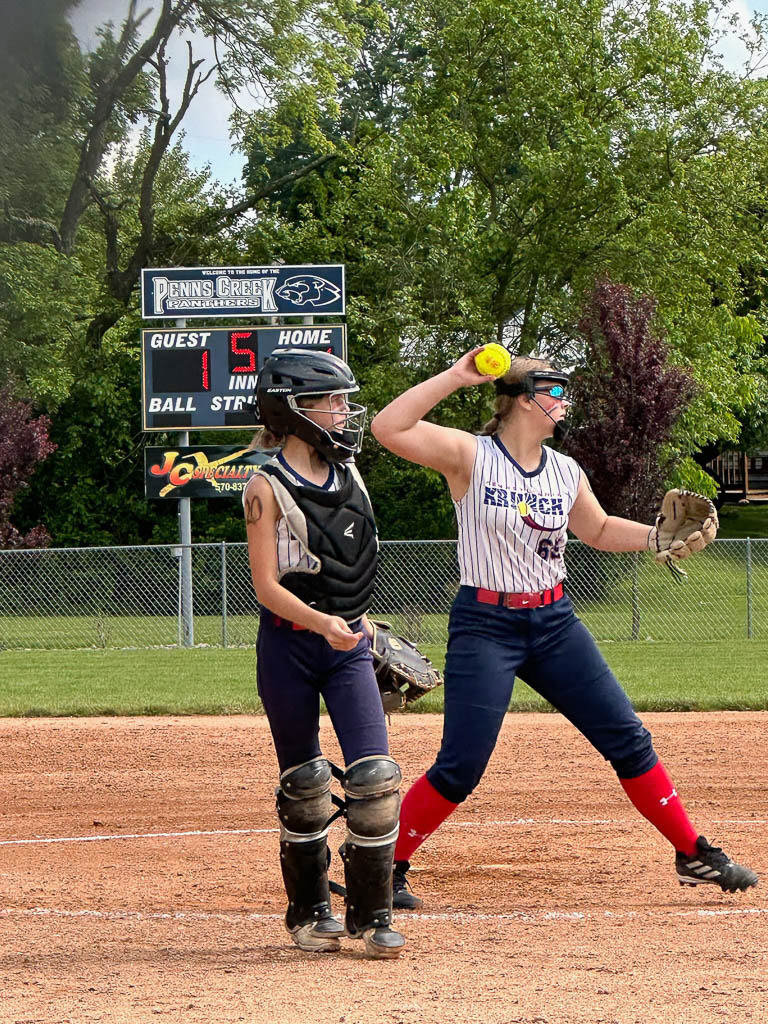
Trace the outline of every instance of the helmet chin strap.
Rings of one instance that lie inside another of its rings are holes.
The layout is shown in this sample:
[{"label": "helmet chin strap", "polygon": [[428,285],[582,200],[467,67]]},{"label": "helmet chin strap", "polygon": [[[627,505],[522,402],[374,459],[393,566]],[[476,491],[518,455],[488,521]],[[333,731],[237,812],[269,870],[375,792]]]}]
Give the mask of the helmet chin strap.
[{"label": "helmet chin strap", "polygon": [[564,440],[568,433],[570,426],[562,421],[556,421],[549,411],[542,406],[534,394],[530,396],[532,400],[548,417],[554,425],[554,429],[552,435],[554,440],[559,442]]}]

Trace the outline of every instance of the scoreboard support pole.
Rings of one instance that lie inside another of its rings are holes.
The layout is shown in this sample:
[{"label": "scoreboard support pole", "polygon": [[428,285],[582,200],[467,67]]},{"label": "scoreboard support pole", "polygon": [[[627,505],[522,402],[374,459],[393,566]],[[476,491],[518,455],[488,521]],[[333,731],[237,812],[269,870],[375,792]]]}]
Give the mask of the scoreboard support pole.
[{"label": "scoreboard support pole", "polygon": [[[194,627],[192,570],[191,497],[181,497],[178,501],[178,508],[180,539],[182,552],[180,562],[182,618],[183,622],[182,639],[183,647],[194,647]],[[185,431],[178,434],[178,445],[185,447],[189,445],[189,433]]]},{"label": "scoreboard support pole", "polygon": [[[194,646],[194,624],[193,601],[191,513],[191,499],[187,497],[181,497],[178,502],[178,511],[181,553],[180,565],[181,604],[183,626],[182,635],[182,642],[184,647],[190,648]],[[186,448],[189,444],[189,431],[181,431],[178,435],[178,444]],[[187,324],[186,319],[176,319],[176,327],[185,328]]]}]

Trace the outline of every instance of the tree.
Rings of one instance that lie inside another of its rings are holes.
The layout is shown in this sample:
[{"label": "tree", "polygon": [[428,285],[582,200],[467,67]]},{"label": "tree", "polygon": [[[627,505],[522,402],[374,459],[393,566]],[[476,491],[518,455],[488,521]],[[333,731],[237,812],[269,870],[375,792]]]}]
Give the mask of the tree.
[{"label": "tree", "polygon": [[[68,62],[80,72],[56,111],[38,127],[33,114],[52,99],[45,69],[25,75],[24,84],[15,92],[7,146],[12,154],[4,167],[4,207],[0,215],[0,243],[37,246],[60,253],[64,267],[78,258],[100,232],[100,265],[90,267],[104,288],[82,325],[89,348],[98,351],[105,334],[130,309],[141,270],[151,263],[173,262],[178,254],[178,233],[159,230],[158,177],[189,108],[205,80],[215,73],[220,87],[231,92],[245,82],[256,82],[265,90],[281,89],[302,110],[305,124],[310,125],[336,82],[328,68],[341,75],[346,66],[347,40],[343,22],[344,0],[307,0],[287,6],[279,0],[162,0],[154,25],[143,27],[149,11],[137,14],[137,0],[128,0],[125,18],[117,36],[108,25],[95,52],[83,60],[69,31],[59,33],[58,63]],[[217,239],[282,183],[268,180],[231,203],[220,189],[188,219],[188,229],[200,238]],[[167,45],[173,33],[194,27],[215,39],[217,58],[207,70],[188,42],[186,78],[176,107],[169,97]],[[107,158],[126,145],[131,128],[144,125],[143,144],[132,155],[132,174],[120,184],[108,168]],[[26,156],[31,136],[44,155],[43,167],[57,187],[50,193],[48,181],[40,181],[34,194],[24,184]],[[45,153],[64,130],[68,155],[61,168]],[[40,7],[60,29],[63,19],[47,0],[36,0]],[[292,170],[291,180],[313,172],[316,161]],[[18,127],[22,115],[38,129],[36,135]]]},{"label": "tree", "polygon": [[[730,301],[739,291],[739,257],[756,250],[754,207],[763,195],[755,172],[763,163],[764,87],[725,70],[716,53],[723,33],[711,25],[720,2],[664,7],[642,0],[616,6],[600,0],[525,0],[521,3],[480,0],[469,7],[446,10],[404,0],[384,3],[387,21],[371,20],[355,74],[343,87],[337,120],[326,128],[326,146],[336,146],[336,158],[318,175],[275,198],[296,224],[301,243],[311,244],[314,214],[318,247],[368,251],[390,295],[397,281],[396,298],[415,324],[452,331],[470,323],[502,334],[516,322],[521,352],[569,343],[576,297],[603,271],[658,295],[663,316],[693,291],[706,300]],[[281,168],[284,160],[312,154],[289,104],[265,114],[252,138],[251,169]]]},{"label": "tree", "polygon": [[[128,381],[137,377],[137,283],[141,266],[236,262],[344,262],[347,267],[350,356],[372,410],[478,341],[500,336],[515,350],[579,361],[578,299],[602,273],[655,297],[674,361],[691,369],[698,386],[670,441],[681,464],[708,440],[738,436],[739,416],[761,400],[763,308],[745,315],[745,266],[764,287],[765,81],[727,71],[718,57],[724,0],[659,4],[652,0],[480,0],[456,9],[406,0],[299,0],[162,0],[151,26],[131,3],[118,30],[105,29],[96,53],[81,55],[53,0],[29,0],[27,7],[54,30],[50,60],[22,60],[18,88],[0,118],[4,135],[0,219],[0,372],[14,371],[23,395],[38,398],[55,417],[59,454],[41,472],[48,476],[83,429],[77,418],[104,425],[99,442],[88,445],[89,475],[106,497],[97,507],[61,509],[67,539],[108,536],[126,466],[143,443]],[[207,73],[232,93],[245,82],[257,83],[266,99],[258,115],[235,114],[250,168],[243,191],[233,196],[188,169],[178,140],[186,110]],[[168,40],[193,24],[215,40],[219,60],[210,69],[188,52],[186,85],[176,108],[167,93]],[[438,412],[440,419],[473,430],[486,419],[488,391],[451,395]],[[154,512],[125,523],[125,536],[150,537],[160,517]],[[408,468],[420,496],[433,495],[432,479]],[[386,474],[375,502],[388,522]],[[390,528],[408,531],[409,519],[394,507]],[[434,520],[446,524],[452,511],[446,494]],[[32,31],[29,44],[38,58],[45,34]],[[765,42],[759,26],[754,35],[755,63]],[[125,430],[115,428],[115,412],[129,417]],[[24,514],[35,516],[30,492]]]},{"label": "tree", "polygon": [[579,327],[585,343],[585,364],[573,377],[571,389],[575,424],[565,443],[566,451],[584,467],[598,499],[608,513],[646,522],[658,506],[668,469],[666,447],[678,418],[694,390],[694,381],[684,369],[668,365],[670,350],[655,322],[656,304],[649,296],[635,296],[629,287],[603,278],[586,299]]},{"label": "tree", "polygon": [[55,450],[55,445],[50,442],[48,435],[50,420],[45,416],[33,417],[31,408],[28,404],[13,400],[10,386],[6,384],[0,391],[0,549],[45,547],[50,541],[50,536],[44,526],[38,524],[23,535],[11,524],[10,517],[16,496],[26,487],[37,465]]},{"label": "tree", "polygon": [[[480,1],[461,8],[430,7],[410,0],[386,0],[385,17],[365,22],[366,39],[353,76],[341,89],[338,117],[323,128],[336,155],[315,174],[275,195],[274,249],[289,258],[347,263],[351,351],[374,410],[400,387],[445,366],[462,350],[495,336],[522,354],[539,352],[568,364],[580,362],[579,299],[603,273],[657,299],[657,321],[665,328],[673,362],[688,366],[698,384],[669,441],[680,471],[706,485],[689,457],[712,438],[737,437],[740,418],[764,390],[762,335],[768,328],[762,306],[747,314],[744,267],[751,267],[763,285],[766,84],[753,71],[766,51],[763,27],[754,28],[750,66],[737,75],[717,57],[725,32],[734,30],[719,0],[667,5],[641,0],[615,5],[604,0]],[[251,174],[278,174],[289,159],[309,159],[314,152],[286,104],[268,111],[251,128]],[[442,404],[438,415],[470,430],[483,420],[480,405],[456,395]],[[264,239],[263,224],[257,224],[249,238]],[[390,372],[395,362],[405,363],[402,374]]]},{"label": "tree", "polygon": [[[234,196],[190,169],[178,140],[184,118],[206,77],[215,75],[220,88],[233,92],[246,81],[268,93],[280,86],[286,96],[293,88],[307,125],[315,118],[347,64],[348,43],[343,21],[346,0],[303,0],[289,6],[278,0],[160,0],[151,25],[134,0],[126,1],[125,18],[117,30],[105,25],[94,53],[82,55],[65,19],[67,1],[15,0],[7,24],[31,27],[2,36],[8,50],[0,124],[3,131],[3,156],[0,168],[0,371],[17,379],[17,394],[34,399],[51,413],[59,450],[18,504],[22,517],[32,522],[36,504],[52,485],[63,497],[53,512],[56,540],[74,543],[147,540],[159,533],[167,540],[168,509],[148,508],[143,499],[139,402],[137,283],[144,265],[244,263],[239,226],[281,182],[270,180]],[[196,28],[214,39],[216,60],[206,67],[188,44],[185,85],[175,106],[169,92],[168,44],[173,34]],[[287,181],[312,174],[320,162],[286,171]]]}]

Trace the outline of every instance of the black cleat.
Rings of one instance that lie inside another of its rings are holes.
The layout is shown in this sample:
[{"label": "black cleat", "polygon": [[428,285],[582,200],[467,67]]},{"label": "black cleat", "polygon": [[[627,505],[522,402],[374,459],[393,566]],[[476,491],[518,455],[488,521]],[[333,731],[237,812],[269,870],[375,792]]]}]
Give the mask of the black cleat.
[{"label": "black cleat", "polygon": [[713,884],[728,892],[744,891],[758,884],[758,875],[747,867],[738,864],[729,859],[722,849],[710,845],[704,837],[699,836],[697,840],[697,851],[691,857],[679,852],[676,855],[676,870],[680,886],[690,885]]},{"label": "black cleat", "polygon": [[414,910],[423,907],[423,901],[414,894],[406,877],[411,864],[407,861],[395,861],[393,867],[393,898],[392,905],[394,909]]}]

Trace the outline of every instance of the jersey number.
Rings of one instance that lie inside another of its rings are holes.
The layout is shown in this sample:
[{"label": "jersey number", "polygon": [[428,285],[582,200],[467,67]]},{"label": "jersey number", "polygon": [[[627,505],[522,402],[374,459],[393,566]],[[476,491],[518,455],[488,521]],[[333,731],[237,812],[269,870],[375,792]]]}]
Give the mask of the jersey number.
[{"label": "jersey number", "polygon": [[538,555],[544,560],[552,560],[561,558],[561,550],[557,542],[547,539],[542,539],[537,550]]}]

